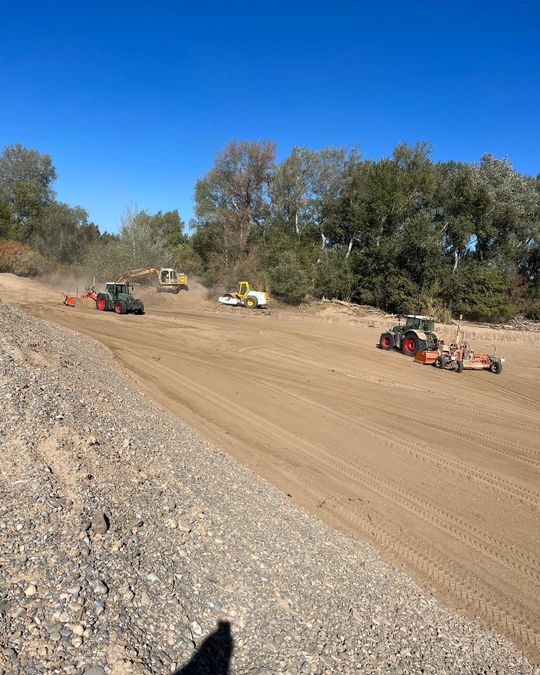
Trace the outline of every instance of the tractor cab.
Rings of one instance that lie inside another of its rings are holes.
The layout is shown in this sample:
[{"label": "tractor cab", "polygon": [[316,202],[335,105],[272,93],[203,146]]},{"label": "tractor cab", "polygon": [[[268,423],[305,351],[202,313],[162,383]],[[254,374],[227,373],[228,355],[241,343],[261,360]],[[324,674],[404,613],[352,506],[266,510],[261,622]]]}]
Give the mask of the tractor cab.
[{"label": "tractor cab", "polygon": [[435,326],[435,321],[433,317],[424,316],[420,315],[407,315],[405,325],[405,331],[411,330],[420,331],[427,333],[433,333]]},{"label": "tractor cab", "polygon": [[129,295],[129,287],[127,283],[108,282],[106,285],[105,292],[110,294],[112,297],[116,297],[121,294]]}]

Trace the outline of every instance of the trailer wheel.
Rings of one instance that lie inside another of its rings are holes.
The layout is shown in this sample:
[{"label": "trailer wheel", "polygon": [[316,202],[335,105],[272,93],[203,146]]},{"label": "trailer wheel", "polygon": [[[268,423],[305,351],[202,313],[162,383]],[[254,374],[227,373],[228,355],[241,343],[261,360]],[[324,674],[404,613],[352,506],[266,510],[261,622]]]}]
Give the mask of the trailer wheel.
[{"label": "trailer wheel", "polygon": [[393,345],[393,339],[391,334],[389,333],[383,333],[380,338],[380,342],[379,345],[380,349],[387,350],[391,349]]},{"label": "trailer wheel", "polygon": [[495,374],[499,374],[502,372],[503,366],[502,362],[499,360],[495,360],[494,362],[493,360],[490,366],[490,371]]},{"label": "trailer wheel", "polygon": [[461,360],[457,360],[456,363],[456,371],[457,373],[461,373],[463,371],[464,367],[463,361]]},{"label": "trailer wheel", "polygon": [[446,358],[444,355],[440,355],[436,360],[434,363],[435,368],[444,369],[446,365]]}]

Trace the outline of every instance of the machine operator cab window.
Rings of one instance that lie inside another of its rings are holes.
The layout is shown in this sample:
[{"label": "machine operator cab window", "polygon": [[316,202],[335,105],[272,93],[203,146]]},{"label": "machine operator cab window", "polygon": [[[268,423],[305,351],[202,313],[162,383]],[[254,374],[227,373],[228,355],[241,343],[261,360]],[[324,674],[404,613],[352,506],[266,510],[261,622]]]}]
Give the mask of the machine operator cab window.
[{"label": "machine operator cab window", "polygon": [[177,283],[177,275],[174,269],[163,269],[160,273],[160,279],[161,283]]},{"label": "machine operator cab window", "polygon": [[419,319],[415,317],[408,316],[406,320],[406,328],[416,330],[420,329],[421,323],[420,319]]},{"label": "machine operator cab window", "polygon": [[249,286],[247,282],[241,282],[239,285],[239,294],[242,298],[243,297],[247,295],[249,291]]}]

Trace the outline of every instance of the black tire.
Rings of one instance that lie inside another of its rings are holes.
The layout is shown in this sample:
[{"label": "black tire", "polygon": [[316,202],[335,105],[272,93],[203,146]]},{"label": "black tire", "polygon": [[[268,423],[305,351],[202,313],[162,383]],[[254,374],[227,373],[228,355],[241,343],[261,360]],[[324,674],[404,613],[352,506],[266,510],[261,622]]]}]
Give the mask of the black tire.
[{"label": "black tire", "polygon": [[246,307],[253,309],[256,309],[258,306],[258,299],[255,297],[247,297],[245,303]]},{"label": "black tire", "polygon": [[[422,340],[413,332],[408,332],[403,336],[401,348],[402,351],[405,355],[414,357],[418,351],[424,351],[426,347],[426,343]],[[412,346],[411,340],[415,344]]]},{"label": "black tire", "polygon": [[497,359],[497,360],[492,361],[492,362],[489,369],[492,373],[497,374],[501,374],[501,373],[503,369],[503,365],[501,361]]},{"label": "black tire", "polygon": [[159,294],[162,290],[160,285],[159,284],[156,288],[156,290]]},{"label": "black tire", "polygon": [[391,350],[394,346],[394,338],[392,333],[387,332],[380,335],[379,348],[383,350]]},{"label": "black tire", "polygon": [[440,355],[436,360],[434,363],[435,368],[444,369],[446,366],[446,358],[444,355]]},{"label": "black tire", "polygon": [[105,293],[99,293],[96,297],[96,309],[100,310],[101,311],[107,311],[109,308],[109,298],[107,294]]},{"label": "black tire", "polygon": [[127,310],[126,304],[124,300],[116,300],[114,304],[114,309],[115,313],[120,314],[126,314]]},{"label": "black tire", "polygon": [[456,371],[457,373],[461,373],[463,371],[464,367],[463,361],[461,360],[457,360],[456,363]]}]

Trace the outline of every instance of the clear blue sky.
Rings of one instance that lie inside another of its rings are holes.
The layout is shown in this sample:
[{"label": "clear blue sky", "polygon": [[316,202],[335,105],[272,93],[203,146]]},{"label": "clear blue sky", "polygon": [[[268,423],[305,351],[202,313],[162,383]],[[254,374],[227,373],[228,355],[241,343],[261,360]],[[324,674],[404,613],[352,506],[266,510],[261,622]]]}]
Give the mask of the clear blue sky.
[{"label": "clear blue sky", "polygon": [[216,153],[231,139],[275,139],[281,159],[295,146],[358,145],[367,158],[389,154],[398,141],[428,140],[433,144],[435,159],[477,160],[485,150],[510,157],[517,169],[535,176],[540,170],[540,2],[480,1],[293,2],[177,2],[8,2],[0,0],[0,147],[17,142],[50,153],[60,175],[56,185],[59,199],[83,206],[103,229],[116,230],[123,211],[130,203],[153,211],[177,208],[186,222],[193,214],[193,185],[211,166]]}]

